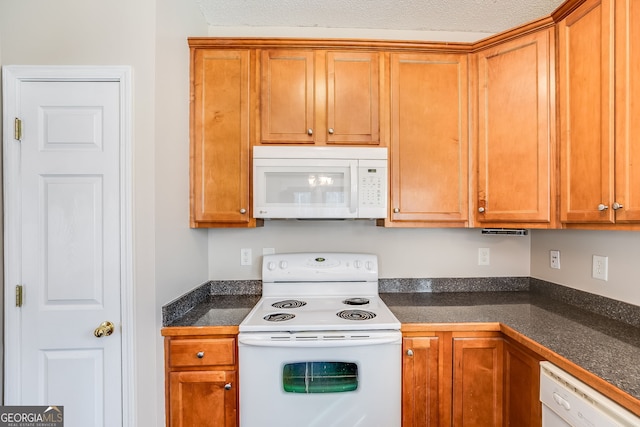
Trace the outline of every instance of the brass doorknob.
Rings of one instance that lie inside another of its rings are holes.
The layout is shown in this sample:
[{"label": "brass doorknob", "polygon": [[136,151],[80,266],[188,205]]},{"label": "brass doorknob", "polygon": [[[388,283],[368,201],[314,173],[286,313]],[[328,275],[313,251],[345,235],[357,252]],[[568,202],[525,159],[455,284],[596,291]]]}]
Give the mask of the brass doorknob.
[{"label": "brass doorknob", "polygon": [[103,321],[94,331],[94,333],[95,337],[100,338],[104,336],[109,336],[113,333],[114,329],[114,325],[112,322],[108,321]]}]

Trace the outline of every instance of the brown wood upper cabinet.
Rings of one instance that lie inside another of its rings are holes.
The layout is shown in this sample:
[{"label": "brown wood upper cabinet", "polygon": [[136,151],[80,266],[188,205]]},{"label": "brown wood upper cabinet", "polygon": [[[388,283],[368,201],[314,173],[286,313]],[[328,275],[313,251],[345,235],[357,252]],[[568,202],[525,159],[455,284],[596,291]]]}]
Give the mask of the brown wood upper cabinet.
[{"label": "brown wood upper cabinet", "polygon": [[390,221],[385,221],[384,225],[393,227],[414,226],[461,227],[468,226],[468,54],[423,53],[390,53],[390,146],[391,206]]},{"label": "brown wood upper cabinet", "polygon": [[636,142],[640,137],[640,106],[636,101],[640,96],[640,6],[637,1],[613,0],[588,0],[558,23],[559,55],[559,76],[561,163],[561,221],[565,227],[586,227],[619,228],[637,228],[640,221],[640,147]]},{"label": "brown wood upper cabinet", "polygon": [[556,225],[555,154],[554,40],[554,28],[548,28],[478,51],[473,58],[476,70],[471,84],[477,84],[477,103],[477,127],[473,128],[474,134],[472,187],[475,191],[472,200],[476,224],[485,227],[507,227],[550,228]]},{"label": "brown wood upper cabinet", "polygon": [[379,52],[270,49],[261,51],[260,143],[325,144],[380,144],[380,94],[382,81],[380,72],[382,56]]},{"label": "brown wood upper cabinet", "polygon": [[191,184],[190,201],[190,223],[192,227],[247,227],[256,225],[256,220],[251,218],[249,177],[250,173],[250,122],[251,99],[250,95],[251,51],[247,49],[229,50],[191,48],[191,125],[190,180]]}]

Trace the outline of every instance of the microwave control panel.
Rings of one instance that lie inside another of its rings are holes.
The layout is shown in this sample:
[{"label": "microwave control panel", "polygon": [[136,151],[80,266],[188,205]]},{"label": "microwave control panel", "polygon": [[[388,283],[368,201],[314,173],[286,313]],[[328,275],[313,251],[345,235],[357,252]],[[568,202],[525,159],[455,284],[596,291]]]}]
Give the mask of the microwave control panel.
[{"label": "microwave control panel", "polygon": [[360,217],[367,216],[367,210],[374,209],[376,213],[376,217],[381,217],[379,212],[386,212],[387,204],[386,205],[387,195],[387,172],[386,163],[379,166],[373,165],[368,164],[364,166],[360,164],[358,178],[359,201]]}]

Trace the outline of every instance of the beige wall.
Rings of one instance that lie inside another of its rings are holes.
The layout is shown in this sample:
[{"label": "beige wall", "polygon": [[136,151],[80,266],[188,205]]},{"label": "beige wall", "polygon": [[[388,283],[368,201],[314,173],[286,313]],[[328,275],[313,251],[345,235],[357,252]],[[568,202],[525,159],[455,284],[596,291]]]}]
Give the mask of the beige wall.
[{"label": "beige wall", "polygon": [[[3,221],[0,221],[0,238],[3,243],[0,246],[0,403],[4,402],[4,374],[3,370],[4,362],[4,280],[4,230]],[[0,66],[2,64],[2,32],[0,29]],[[3,129],[3,120],[0,119],[0,141],[2,141]],[[3,198],[0,197],[0,212],[4,212],[3,202]],[[0,172],[0,189],[3,188],[3,174]],[[0,165],[2,164],[2,151],[0,148]],[[2,99],[3,94],[1,86],[0,84],[0,99]],[[2,104],[0,101],[0,117],[2,117]],[[0,28],[2,28],[0,22]],[[2,146],[1,142],[0,147]]]},{"label": "beige wall", "polygon": [[[372,221],[267,221],[264,227],[251,230],[216,229],[209,232],[209,252],[210,278],[215,279],[259,279],[262,248],[274,248],[277,252],[322,251],[369,252],[378,254],[380,265],[380,277],[387,278],[484,277],[497,276],[529,276],[529,258],[530,236],[483,236],[479,229],[387,229],[375,226]],[[253,266],[240,266],[240,248],[252,248]],[[490,266],[478,266],[478,251],[481,247],[490,249]]]},{"label": "beige wall", "polygon": [[137,394],[135,403],[138,426],[164,426],[163,350],[160,332],[160,308],[165,302],[207,279],[206,233],[188,229],[188,49],[186,38],[190,35],[206,35],[207,28],[194,0],[115,0],[104,2],[77,0],[5,0],[0,3],[0,65],[130,65],[133,71],[133,106],[134,260],[136,371]]},{"label": "beige wall", "polygon": [[[539,230],[532,232],[531,247],[531,273],[533,277],[568,286],[577,289],[623,301],[640,306],[640,232],[617,231]],[[607,256],[609,269],[608,282],[591,278],[593,255]],[[549,268],[549,250],[561,250],[561,269],[557,270]]]}]

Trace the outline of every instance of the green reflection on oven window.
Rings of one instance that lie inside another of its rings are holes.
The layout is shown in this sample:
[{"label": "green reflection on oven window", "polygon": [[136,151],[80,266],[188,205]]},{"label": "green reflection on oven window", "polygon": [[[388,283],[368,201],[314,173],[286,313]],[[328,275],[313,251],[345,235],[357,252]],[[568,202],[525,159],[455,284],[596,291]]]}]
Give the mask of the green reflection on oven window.
[{"label": "green reflection on oven window", "polygon": [[357,389],[358,385],[358,369],[356,363],[342,362],[298,362],[284,365],[283,372],[283,385],[285,392],[298,393],[333,393],[353,391]]}]

